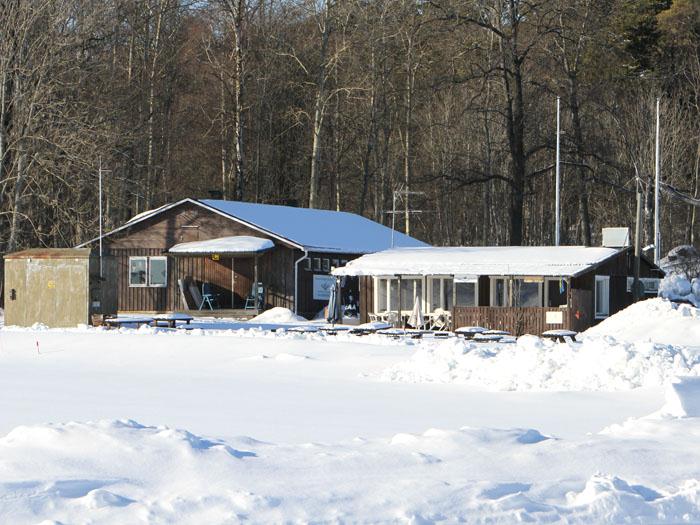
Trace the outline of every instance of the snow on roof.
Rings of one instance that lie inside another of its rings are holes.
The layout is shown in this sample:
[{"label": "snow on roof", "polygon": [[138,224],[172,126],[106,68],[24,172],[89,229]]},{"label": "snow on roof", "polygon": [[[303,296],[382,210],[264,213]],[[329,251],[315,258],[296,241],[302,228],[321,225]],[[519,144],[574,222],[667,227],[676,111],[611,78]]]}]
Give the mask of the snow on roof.
[{"label": "snow on roof", "polygon": [[259,253],[273,248],[274,244],[271,240],[252,236],[231,236],[201,241],[188,242],[178,244],[169,249],[169,253],[180,254],[202,254],[223,253],[227,254],[246,253]]},{"label": "snow on roof", "polygon": [[335,275],[455,275],[455,277],[466,277],[484,275],[508,275],[570,277],[575,276],[615,255],[619,251],[613,248],[568,246],[553,247],[529,246],[514,246],[512,247],[437,247],[394,249],[363,256],[332,272]]},{"label": "snow on roof", "polygon": [[[311,251],[319,251],[360,254],[376,252],[390,248],[392,234],[390,228],[356,214],[345,212],[233,201],[205,200],[198,201],[204,205],[253,225],[260,229],[288,240]],[[427,247],[427,244],[399,232],[394,232],[394,247]]]}]

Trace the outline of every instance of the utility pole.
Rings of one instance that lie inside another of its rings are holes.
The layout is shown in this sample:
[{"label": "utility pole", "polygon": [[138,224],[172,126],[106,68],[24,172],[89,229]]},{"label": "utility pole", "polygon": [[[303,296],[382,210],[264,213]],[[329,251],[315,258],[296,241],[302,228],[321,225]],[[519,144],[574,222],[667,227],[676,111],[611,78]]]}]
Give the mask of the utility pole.
[{"label": "utility pole", "polygon": [[655,183],[654,200],[655,204],[654,213],[654,262],[658,267],[660,260],[661,243],[660,230],[660,215],[659,211],[660,201],[660,98],[656,99],[656,127],[655,150]]},{"label": "utility pole", "polygon": [[99,205],[98,203],[99,223],[99,274],[101,281],[103,278],[103,203],[103,173],[111,171],[103,169],[101,155],[99,159],[98,180],[98,195]]},{"label": "utility pole", "polygon": [[635,164],[636,179],[635,177],[636,195],[636,218],[635,233],[633,283],[632,291],[634,303],[640,299],[639,289],[640,281],[639,282],[640,274],[641,242],[642,205],[642,195],[640,181],[636,166]]},{"label": "utility pole", "polygon": [[556,155],[555,178],[555,243],[556,247],[560,245],[560,97],[557,97],[556,106]]}]

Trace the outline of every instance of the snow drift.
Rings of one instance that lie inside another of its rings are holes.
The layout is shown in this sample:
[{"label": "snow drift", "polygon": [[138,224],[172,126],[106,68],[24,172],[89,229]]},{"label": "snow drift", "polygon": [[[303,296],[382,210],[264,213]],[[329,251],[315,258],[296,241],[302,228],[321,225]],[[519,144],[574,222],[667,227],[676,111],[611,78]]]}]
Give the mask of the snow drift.
[{"label": "snow drift", "polygon": [[700,309],[687,304],[679,304],[659,297],[638,302],[608,318],[583,333],[583,337],[595,337],[612,336],[619,340],[632,341],[652,341],[658,343],[685,346],[700,346]]},{"label": "snow drift", "polygon": [[261,323],[276,324],[307,322],[307,321],[304,317],[297,315],[289,309],[281,307],[274,307],[268,310],[267,310],[250,320],[251,323]]},{"label": "snow drift", "polygon": [[459,341],[422,347],[408,360],[386,369],[381,377],[387,381],[458,383],[494,390],[547,390],[566,391],[589,390],[627,390],[640,387],[661,386],[677,375],[700,375],[700,352],[681,347],[644,342],[632,343],[620,341],[608,336],[596,339],[587,338],[581,343],[554,343],[535,336],[526,335],[519,338],[516,344],[486,346],[482,344]]},{"label": "snow drift", "polygon": [[248,521],[256,523],[333,522],[429,523],[447,521],[476,523],[553,522],[602,524],[611,523],[675,523],[700,521],[700,451],[690,443],[698,438],[700,419],[641,418],[576,441],[555,440],[533,429],[462,428],[458,430],[431,429],[419,434],[398,434],[389,438],[324,444],[280,445],[243,437],[223,441],[204,438],[182,430],[144,425],[128,420],[16,427],[0,441],[0,521],[20,525],[49,520],[53,523],[226,523]]}]

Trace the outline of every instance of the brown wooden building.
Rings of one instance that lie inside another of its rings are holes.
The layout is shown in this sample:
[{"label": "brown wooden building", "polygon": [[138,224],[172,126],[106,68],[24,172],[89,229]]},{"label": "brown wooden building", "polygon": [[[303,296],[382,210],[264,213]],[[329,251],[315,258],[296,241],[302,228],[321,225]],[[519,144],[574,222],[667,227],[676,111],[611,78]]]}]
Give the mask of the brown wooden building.
[{"label": "brown wooden building", "polygon": [[[396,249],[364,256],[333,272],[336,276],[358,276],[362,321],[389,318],[405,324],[418,300],[428,325],[435,316],[448,317],[450,327],[477,326],[506,330],[516,335],[527,333],[538,334],[551,329],[571,329],[580,332],[632,303],[633,257],[631,248],[561,246],[557,247],[476,247]],[[641,279],[647,295],[656,295],[663,272],[644,257],[641,264]]]},{"label": "brown wooden building", "polygon": [[[351,213],[229,201],[185,199],[138,215],[122,226],[102,236],[103,254],[116,257],[118,267],[118,309],[122,312],[157,312],[204,308],[209,309],[209,304],[201,301],[202,290],[215,296],[215,309],[243,311],[248,303],[248,313],[275,306],[290,308],[307,317],[318,313],[327,304],[329,289],[334,281],[330,275],[331,267],[338,267],[359,256],[388,248],[392,241],[392,230],[373,221]],[[427,246],[422,242],[397,232],[394,236],[394,246]],[[254,305],[255,289],[262,291],[260,304]],[[98,237],[80,246],[98,247]]]}]

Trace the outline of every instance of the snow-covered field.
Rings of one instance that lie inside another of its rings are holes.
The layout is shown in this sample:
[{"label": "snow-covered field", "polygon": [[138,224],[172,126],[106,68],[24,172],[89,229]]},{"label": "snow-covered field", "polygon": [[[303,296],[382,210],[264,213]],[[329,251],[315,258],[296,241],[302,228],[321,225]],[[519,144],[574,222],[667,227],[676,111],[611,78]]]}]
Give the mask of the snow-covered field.
[{"label": "snow-covered field", "polygon": [[[671,386],[673,377],[698,375],[699,311],[655,300],[608,320],[607,334],[596,328],[579,343],[555,344],[525,337],[514,344],[471,344],[455,340],[398,341],[378,335],[362,337],[244,330],[241,323],[202,322],[191,332],[147,328],[116,331],[93,329],[54,330],[0,329],[0,523],[204,523],[358,522],[369,523],[514,523],[700,523],[700,386],[693,376]],[[278,322],[285,317],[279,313],[257,322]],[[648,314],[649,322],[635,326],[631,321]]]}]

